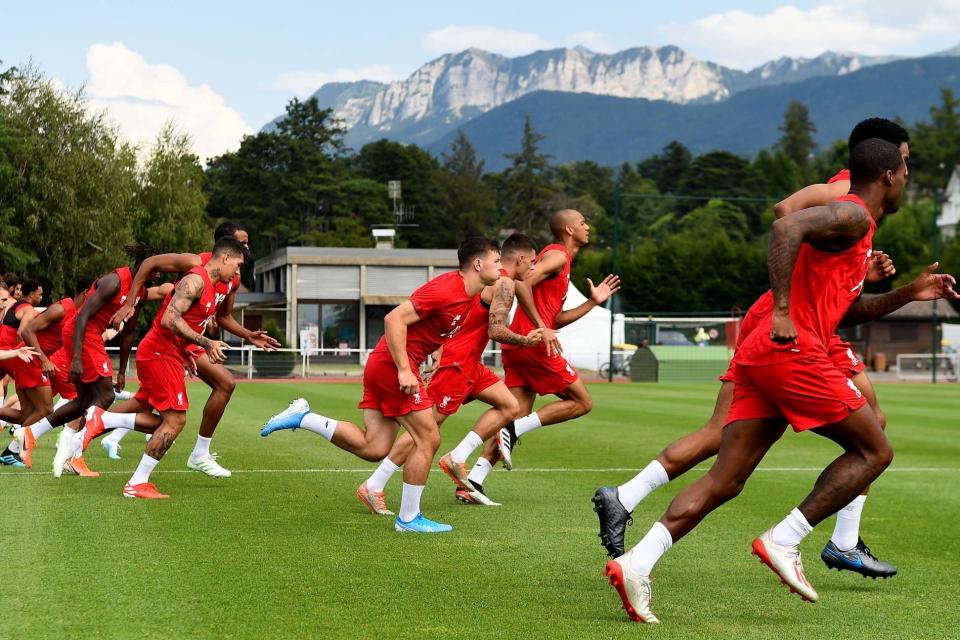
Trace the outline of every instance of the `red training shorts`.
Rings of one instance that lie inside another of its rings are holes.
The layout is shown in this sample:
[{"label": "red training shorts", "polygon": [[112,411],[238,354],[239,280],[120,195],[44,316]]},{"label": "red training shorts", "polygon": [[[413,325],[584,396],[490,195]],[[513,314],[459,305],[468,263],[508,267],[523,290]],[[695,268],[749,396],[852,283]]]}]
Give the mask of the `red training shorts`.
[{"label": "red training shorts", "polygon": [[738,365],[735,370],[736,380],[733,400],[726,422],[727,426],[735,421],[765,418],[785,418],[797,432],[841,421],[852,411],[864,406],[866,402],[858,388],[824,355],[767,365]]},{"label": "red training shorts", "polygon": [[837,334],[833,334],[827,347],[828,355],[836,368],[850,377],[864,372],[865,368],[864,364],[854,351],[852,345],[840,338]]},{"label": "red training shorts", "polygon": [[29,362],[24,362],[17,357],[7,362],[8,371],[13,378],[18,389],[31,389],[46,386],[50,386],[50,382],[43,372],[39,359],[35,357]]},{"label": "red training shorts", "polygon": [[358,407],[362,409],[371,409],[379,411],[386,417],[393,417],[405,415],[415,411],[430,409],[433,403],[422,382],[417,371],[413,371],[419,383],[419,391],[411,395],[401,391],[398,380],[398,371],[389,352],[384,349],[372,352],[364,368],[363,379],[363,395]]},{"label": "red training shorts", "polygon": [[61,396],[60,397],[71,401],[77,397],[77,391],[75,385],[69,378],[69,373],[70,361],[62,347],[48,358],[58,369],[51,380],[52,392]]},{"label": "red training shorts", "polygon": [[484,365],[478,365],[475,369],[475,379],[470,381],[458,366],[449,366],[438,369],[429,384],[428,388],[439,412],[444,415],[451,415],[457,412],[462,405],[470,402],[486,389],[501,381],[498,377]]},{"label": "red training shorts", "polygon": [[185,374],[183,361],[172,357],[161,357],[148,358],[137,358],[136,363],[139,385],[135,398],[142,405],[149,406],[158,411],[174,410],[179,411],[187,411],[189,404],[185,384]]},{"label": "red training shorts", "polygon": [[579,375],[562,355],[547,357],[545,348],[538,346],[504,350],[502,355],[505,372],[505,382],[508,388],[525,387],[541,395],[561,394],[567,390],[569,386],[579,379]]}]

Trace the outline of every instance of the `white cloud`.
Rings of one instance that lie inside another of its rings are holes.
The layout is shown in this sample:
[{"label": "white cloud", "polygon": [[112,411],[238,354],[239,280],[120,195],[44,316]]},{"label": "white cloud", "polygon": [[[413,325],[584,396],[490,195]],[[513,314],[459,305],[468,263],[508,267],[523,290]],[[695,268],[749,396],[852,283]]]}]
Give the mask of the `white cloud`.
[{"label": "white cloud", "polygon": [[595,31],[587,31],[576,32],[567,38],[567,45],[573,47],[579,45],[598,53],[612,53],[616,51],[616,48],[610,44],[603,33]]},{"label": "white cloud", "polygon": [[332,72],[312,71],[293,71],[280,74],[273,82],[270,88],[274,90],[292,93],[302,97],[310,95],[324,84],[331,82],[350,82],[362,80],[369,80],[381,82],[390,82],[398,79],[400,74],[390,65],[372,65],[353,69],[341,68]]},{"label": "white cloud", "polygon": [[445,53],[458,52],[468,48],[474,47],[510,56],[530,53],[539,49],[550,48],[551,43],[538,34],[487,26],[460,26],[452,25],[431,31],[425,35],[421,43],[425,50],[432,53]]},{"label": "white cloud", "polygon": [[85,60],[89,76],[86,89],[93,107],[107,110],[125,138],[147,149],[164,125],[172,120],[178,128],[191,136],[194,152],[203,160],[238,147],[243,135],[253,132],[239,114],[227,105],[223,97],[206,84],[192,85],[179,70],[169,65],[149,63],[139,54],[119,42],[111,44],[96,44],[90,47]]},{"label": "white cloud", "polygon": [[842,2],[827,2],[805,9],[788,4],[777,7],[766,13],[750,13],[739,9],[712,14],[687,23],[665,25],[660,29],[670,42],[693,51],[699,56],[741,68],[749,68],[780,56],[807,57],[815,56],[827,50],[848,51],[876,55],[930,53],[940,45],[949,46],[956,44],[960,31],[960,0],[917,0],[907,5],[895,0],[846,0]]}]

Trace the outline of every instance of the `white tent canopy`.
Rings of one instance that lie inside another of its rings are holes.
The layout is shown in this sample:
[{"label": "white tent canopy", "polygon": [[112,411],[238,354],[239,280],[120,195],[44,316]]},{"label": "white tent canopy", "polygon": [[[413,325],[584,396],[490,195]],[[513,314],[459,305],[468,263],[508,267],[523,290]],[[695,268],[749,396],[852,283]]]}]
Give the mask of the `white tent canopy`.
[{"label": "white tent canopy", "polygon": [[[595,307],[574,323],[558,331],[558,336],[564,348],[564,356],[575,368],[594,370],[599,370],[601,364],[609,362],[610,330],[610,322],[611,312],[605,307]],[[571,281],[563,307],[564,310],[575,308],[588,300]],[[624,343],[624,316],[616,313],[613,331],[613,344]]]}]

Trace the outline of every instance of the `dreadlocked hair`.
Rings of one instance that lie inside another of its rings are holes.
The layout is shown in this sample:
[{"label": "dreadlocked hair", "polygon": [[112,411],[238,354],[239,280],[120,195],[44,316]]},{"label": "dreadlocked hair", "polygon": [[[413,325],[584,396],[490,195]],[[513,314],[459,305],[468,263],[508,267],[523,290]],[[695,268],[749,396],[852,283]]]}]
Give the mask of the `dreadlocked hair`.
[{"label": "dreadlocked hair", "polygon": [[125,246],[125,252],[134,262],[138,264],[148,258],[160,254],[159,250],[144,242],[137,242],[137,243]]}]

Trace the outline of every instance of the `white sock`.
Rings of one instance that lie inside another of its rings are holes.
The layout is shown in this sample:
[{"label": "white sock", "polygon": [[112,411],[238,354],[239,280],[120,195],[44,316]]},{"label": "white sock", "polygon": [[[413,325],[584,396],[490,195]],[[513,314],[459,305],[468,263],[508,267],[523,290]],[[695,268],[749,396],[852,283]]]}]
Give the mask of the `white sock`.
[{"label": "white sock", "polygon": [[119,428],[132,430],[135,426],[136,413],[124,413],[104,412],[101,418],[104,424],[105,429],[115,429]]},{"label": "white sock", "polygon": [[774,543],[782,546],[795,547],[814,529],[799,510],[800,509],[794,508],[783,521],[774,527],[772,534],[772,539]]},{"label": "white sock", "polygon": [[668,474],[658,460],[654,460],[632,479],[626,483],[617,487],[619,500],[627,511],[632,512],[640,502],[657,488],[669,482]]},{"label": "white sock", "polygon": [[831,539],[840,551],[848,551],[856,546],[859,536],[859,527],[862,510],[867,497],[866,495],[860,495],[837,513],[836,524]]},{"label": "white sock", "polygon": [[38,438],[49,431],[53,429],[53,427],[50,422],[47,418],[44,418],[29,427],[31,430],[34,438]]},{"label": "white sock", "polygon": [[122,391],[115,391],[115,401],[121,400],[119,401],[127,400],[133,397],[133,394],[128,391],[124,390]]},{"label": "white sock", "polygon": [[535,412],[527,416],[517,419],[514,424],[515,432],[518,438],[527,433],[541,427],[542,425],[538,414]]},{"label": "white sock", "polygon": [[378,492],[382,492],[390,478],[401,468],[388,458],[384,459],[373,473],[368,479],[366,483],[369,491]]},{"label": "white sock", "polygon": [[401,505],[399,515],[399,519],[404,522],[408,522],[414,519],[420,512],[420,502],[421,496],[426,486],[408,484],[404,481],[402,490]]},{"label": "white sock", "polygon": [[72,401],[71,400],[64,398],[61,397],[53,406],[53,410],[55,411],[57,410],[68,403]]},{"label": "white sock", "polygon": [[300,428],[313,432],[328,440],[332,440],[333,435],[337,426],[337,421],[314,413],[308,413],[301,420]]},{"label": "white sock", "polygon": [[656,522],[650,530],[644,537],[628,554],[629,562],[633,569],[643,576],[649,576],[657,562],[671,547],[673,543],[672,536],[667,528],[661,522]]},{"label": "white sock", "polygon": [[195,461],[201,459],[210,455],[210,445],[212,438],[208,438],[198,435],[193,451],[191,454],[190,459]]},{"label": "white sock", "polygon": [[12,440],[7,444],[7,449],[12,453],[20,453],[20,449],[18,444],[16,440]]},{"label": "white sock", "polygon": [[482,485],[493,468],[490,462],[485,457],[480,457],[477,461],[468,475],[468,479],[476,485]]},{"label": "white sock", "polygon": [[111,430],[109,434],[103,437],[103,442],[107,442],[118,446],[123,438],[132,431],[132,429],[122,428],[116,428]]},{"label": "white sock", "polygon": [[71,459],[77,457],[81,457],[83,453],[83,441],[85,430],[85,428],[77,432],[71,439],[71,446],[72,448]]},{"label": "white sock", "polygon": [[148,482],[150,475],[159,462],[159,460],[154,459],[145,453],[129,482],[130,485],[136,485]]},{"label": "white sock", "polygon": [[465,463],[468,457],[479,447],[483,444],[482,438],[473,431],[470,431],[458,445],[450,453],[451,459],[456,463],[460,464]]}]

